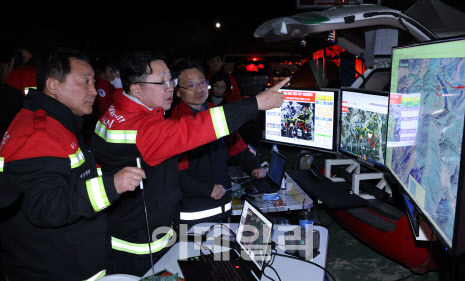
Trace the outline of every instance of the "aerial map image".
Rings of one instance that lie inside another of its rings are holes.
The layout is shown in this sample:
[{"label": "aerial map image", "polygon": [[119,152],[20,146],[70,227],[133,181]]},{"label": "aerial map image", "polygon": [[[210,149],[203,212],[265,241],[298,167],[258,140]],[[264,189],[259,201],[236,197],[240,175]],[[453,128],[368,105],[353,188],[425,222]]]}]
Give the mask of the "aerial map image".
[{"label": "aerial map image", "polygon": [[458,184],[464,123],[465,103],[465,59],[460,58],[430,58],[404,59],[399,60],[399,64],[397,80],[397,93],[390,102],[395,108],[390,107],[388,137],[387,165],[414,198],[419,205],[439,228],[451,243],[453,235]]},{"label": "aerial map image", "polygon": [[315,113],[315,105],[316,104],[312,103],[289,101],[284,101],[281,110],[281,136],[292,138],[297,138],[305,140],[314,141]]},{"label": "aerial map image", "polygon": [[349,107],[347,112],[343,113],[341,125],[341,146],[346,150],[352,153],[377,162],[385,164],[384,163],[386,139],[385,139],[387,127],[387,115],[379,113]]}]

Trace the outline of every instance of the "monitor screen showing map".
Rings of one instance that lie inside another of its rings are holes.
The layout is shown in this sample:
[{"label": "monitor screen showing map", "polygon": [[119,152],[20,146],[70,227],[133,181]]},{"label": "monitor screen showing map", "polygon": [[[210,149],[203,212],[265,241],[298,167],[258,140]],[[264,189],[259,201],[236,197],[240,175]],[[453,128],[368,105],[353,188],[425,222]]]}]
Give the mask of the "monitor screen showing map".
[{"label": "monitor screen showing map", "polygon": [[341,92],[341,106],[340,129],[340,152],[350,156],[356,157],[359,161],[371,166],[375,165],[384,167],[385,161],[386,138],[389,98],[387,92],[378,92],[355,89],[343,89]]},{"label": "monitor screen showing map", "polygon": [[282,89],[280,90],[285,96],[281,108],[267,110],[265,114],[264,139],[268,141],[278,142],[283,144],[297,146],[307,148],[313,148],[327,150],[334,150],[335,131],[336,95],[334,91],[317,91],[305,89]]},{"label": "monitor screen showing map", "polygon": [[465,251],[464,239],[458,239],[463,233],[465,220],[461,201],[464,190],[462,153],[463,147],[465,104],[465,38],[393,48],[388,127],[386,165],[418,208],[427,219],[437,235],[451,253]]}]

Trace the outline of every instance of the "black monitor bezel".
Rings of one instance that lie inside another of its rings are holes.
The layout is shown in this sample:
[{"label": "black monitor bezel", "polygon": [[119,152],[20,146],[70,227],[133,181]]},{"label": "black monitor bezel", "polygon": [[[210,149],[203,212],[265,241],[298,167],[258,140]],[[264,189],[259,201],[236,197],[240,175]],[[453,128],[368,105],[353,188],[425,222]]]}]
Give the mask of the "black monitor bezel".
[{"label": "black monitor bezel", "polygon": [[330,149],[306,145],[298,144],[294,144],[273,140],[266,139],[266,110],[263,120],[263,125],[261,142],[279,145],[282,145],[288,147],[293,147],[308,150],[329,153],[337,154],[338,150],[338,126],[339,122],[338,120],[339,114],[338,110],[339,106],[339,91],[332,89],[317,89],[298,87],[284,87],[280,90],[297,90],[319,92],[332,92],[334,96],[333,122],[333,133],[332,148]]},{"label": "black monitor bezel", "polygon": [[[344,91],[348,91],[355,92],[363,94],[368,94],[382,96],[386,96],[388,99],[388,109],[387,118],[389,118],[389,91],[380,91],[363,89],[347,87],[342,87],[339,96],[340,94],[339,101],[340,99],[339,107],[338,112],[339,110],[338,122],[339,132],[338,140],[339,138],[338,147],[339,154],[347,158],[355,160],[365,166],[382,172],[386,171],[385,163],[381,163],[373,161],[361,159],[361,158],[346,151],[341,148],[342,142],[341,143],[342,123],[342,96]],[[387,147],[385,147],[384,156],[384,160],[386,160],[386,155]],[[385,143],[387,143],[387,133],[385,138]]]},{"label": "black monitor bezel", "polygon": [[[441,233],[429,219],[428,217],[409,194],[406,190],[403,184],[396,179],[395,174],[388,166],[386,162],[386,170],[394,180],[398,182],[400,186],[401,192],[407,194],[411,202],[416,208],[419,213],[424,217],[426,222],[447,251],[452,256],[457,256],[465,253],[465,239],[460,240],[459,237],[465,237],[465,178],[465,158],[463,154],[461,154],[459,173],[459,180],[457,186],[457,196],[455,210],[455,215],[453,235],[450,248]],[[456,37],[453,37],[430,41],[396,46],[391,49],[391,58],[393,58],[395,50],[417,47],[427,45],[451,42],[454,41],[465,40],[464,36],[460,36]],[[465,153],[465,124],[464,126],[461,151]],[[391,64],[391,78],[392,76],[392,62]],[[390,83],[389,89],[391,89],[392,81]]]},{"label": "black monitor bezel", "polygon": [[[414,235],[414,237],[419,237],[420,223],[418,220],[418,215],[421,213],[414,202],[411,199],[408,193],[407,194],[404,190],[400,190],[400,193],[402,198],[403,204],[406,210],[406,214],[409,222],[410,227]],[[408,202],[412,205],[414,209],[412,213],[409,211],[409,207]]]},{"label": "black monitor bezel", "polygon": [[[265,213],[256,205],[250,200],[246,198],[245,201],[257,211],[264,217],[270,221],[271,223],[270,244],[273,240],[273,236],[274,226],[275,225],[274,221],[270,216]],[[246,265],[250,271],[254,273],[259,279],[261,278],[263,273],[263,269],[265,266],[266,260],[264,263],[261,269],[256,268],[258,267],[253,260],[247,260],[243,259],[244,261],[244,265]],[[239,240],[237,242],[239,227],[236,233],[236,242],[241,250],[244,250]],[[268,245],[269,254],[271,254],[271,245],[272,244]],[[244,205],[240,216],[240,220],[242,220],[242,213],[244,210]]]}]

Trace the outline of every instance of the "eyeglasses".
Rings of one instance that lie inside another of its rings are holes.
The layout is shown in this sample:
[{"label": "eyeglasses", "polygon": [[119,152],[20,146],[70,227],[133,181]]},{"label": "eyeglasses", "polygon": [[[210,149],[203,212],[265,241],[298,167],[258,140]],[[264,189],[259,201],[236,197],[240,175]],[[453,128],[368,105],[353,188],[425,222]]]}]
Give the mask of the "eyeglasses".
[{"label": "eyeglasses", "polygon": [[204,81],[197,83],[190,84],[185,87],[178,86],[180,87],[178,88],[181,88],[189,90],[193,90],[198,87],[204,88],[208,86],[209,85],[209,81],[208,80],[204,80]]},{"label": "eyeglasses", "polygon": [[176,78],[173,79],[160,82],[136,82],[133,84],[150,84],[163,85],[163,90],[165,90],[166,91],[170,86],[174,88],[175,87],[176,87],[178,83],[178,79]]}]

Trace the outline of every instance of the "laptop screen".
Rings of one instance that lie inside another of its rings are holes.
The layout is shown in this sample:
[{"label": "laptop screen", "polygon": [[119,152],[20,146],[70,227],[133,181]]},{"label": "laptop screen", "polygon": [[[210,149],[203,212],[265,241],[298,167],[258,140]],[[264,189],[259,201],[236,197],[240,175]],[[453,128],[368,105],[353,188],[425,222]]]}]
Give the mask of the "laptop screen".
[{"label": "laptop screen", "polygon": [[238,229],[236,235],[236,241],[254,264],[256,268],[252,271],[260,278],[263,265],[267,260],[267,258],[271,250],[270,245],[272,236],[272,229],[273,225],[272,221],[265,216],[258,208],[247,200],[245,200]]},{"label": "laptop screen", "polygon": [[281,185],[281,182],[284,174],[285,164],[286,160],[285,157],[273,150],[271,154],[271,159],[269,169],[267,174],[270,179],[278,185]]}]

